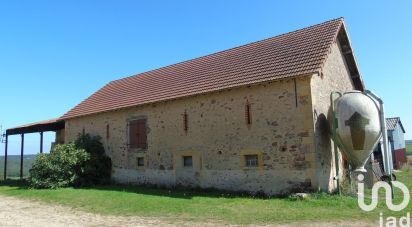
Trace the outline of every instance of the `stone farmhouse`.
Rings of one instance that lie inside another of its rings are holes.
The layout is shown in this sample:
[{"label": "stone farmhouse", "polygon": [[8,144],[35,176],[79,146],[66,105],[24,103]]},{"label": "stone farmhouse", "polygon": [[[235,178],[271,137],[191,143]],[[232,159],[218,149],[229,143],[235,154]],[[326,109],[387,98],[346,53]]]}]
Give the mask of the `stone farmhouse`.
[{"label": "stone farmhouse", "polygon": [[330,104],[330,93],[334,91],[365,90],[364,84],[361,78],[343,17],[281,35],[125,78],[112,81],[59,118],[12,129],[9,134],[25,133],[23,129],[37,128],[33,131],[55,130],[57,142],[71,142],[81,133],[100,135],[107,153],[112,159],[113,165],[112,176],[115,181],[122,183],[211,188],[236,191],[261,192],[272,194],[309,190],[332,191],[336,188],[334,158],[327,117]]}]

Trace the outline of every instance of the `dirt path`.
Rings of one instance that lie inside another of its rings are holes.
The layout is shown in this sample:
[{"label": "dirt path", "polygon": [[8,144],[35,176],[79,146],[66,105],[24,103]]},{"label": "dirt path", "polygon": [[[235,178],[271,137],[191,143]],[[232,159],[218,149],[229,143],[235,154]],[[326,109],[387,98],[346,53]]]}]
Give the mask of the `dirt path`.
[{"label": "dirt path", "polygon": [[[12,197],[0,195],[0,226],[37,226],[41,227],[48,226],[130,226],[229,226],[224,224],[216,222],[198,223],[179,221],[177,216],[175,220],[151,217],[151,218],[132,216],[134,217],[112,216],[108,216],[84,212],[74,208],[41,202],[29,200],[20,199]],[[287,227],[294,226],[311,226],[315,227],[322,226],[348,226],[352,227],[365,226],[376,226],[371,223],[357,222],[346,222],[341,222],[307,223],[303,222],[284,225],[264,225],[267,226],[283,226]]]},{"label": "dirt path", "polygon": [[45,203],[20,199],[6,196],[0,196],[0,226],[62,226],[170,226],[174,224],[166,222],[168,221],[153,218],[131,217],[107,216],[79,211],[73,208],[53,204],[51,205]]}]

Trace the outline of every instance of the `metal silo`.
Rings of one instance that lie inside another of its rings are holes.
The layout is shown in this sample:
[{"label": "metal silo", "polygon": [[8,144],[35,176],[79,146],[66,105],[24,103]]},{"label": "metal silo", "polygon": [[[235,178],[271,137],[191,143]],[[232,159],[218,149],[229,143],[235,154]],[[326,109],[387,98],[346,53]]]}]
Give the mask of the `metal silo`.
[{"label": "metal silo", "polygon": [[384,110],[384,104],[382,99],[370,91],[367,90],[363,92],[357,91],[353,91],[342,94],[338,92],[332,92],[330,96],[331,104],[331,114],[329,118],[330,125],[332,129],[332,135],[334,142],[335,160],[337,187],[340,194],[338,146],[340,151],[344,154],[344,158],[348,161],[352,168],[355,168],[355,173],[360,174],[366,172],[364,167],[371,153],[381,138],[383,139],[383,150],[382,154],[384,162],[384,172],[390,182],[392,180],[391,157],[391,153],[389,152]]},{"label": "metal silo", "polygon": [[336,118],[336,139],[340,146],[348,162],[359,172],[366,172],[364,166],[368,158],[381,137],[381,132],[379,108],[378,104],[369,96],[359,91],[346,92],[344,95],[336,100],[335,116]]}]

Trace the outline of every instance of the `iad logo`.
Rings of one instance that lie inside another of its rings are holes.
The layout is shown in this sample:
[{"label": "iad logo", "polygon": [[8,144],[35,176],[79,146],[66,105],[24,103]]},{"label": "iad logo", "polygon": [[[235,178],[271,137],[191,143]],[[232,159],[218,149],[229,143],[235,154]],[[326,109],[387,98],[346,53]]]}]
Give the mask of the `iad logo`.
[{"label": "iad logo", "polygon": [[392,204],[391,186],[386,182],[380,181],[375,183],[372,188],[372,196],[371,200],[372,200],[370,205],[365,205],[364,185],[363,181],[365,176],[362,174],[357,175],[358,181],[358,204],[361,209],[365,211],[371,211],[375,209],[378,203],[378,192],[380,188],[385,189],[385,196],[386,204],[389,209],[393,211],[400,211],[404,209],[409,203],[410,198],[410,194],[408,189],[403,183],[396,181],[392,181],[392,186],[400,189],[403,193],[403,200],[400,204],[396,205]]},{"label": "iad logo", "polygon": [[[372,188],[372,193],[371,202],[369,205],[365,204],[364,183],[363,184],[364,177],[363,173],[357,176],[358,182],[358,204],[361,209],[368,212],[373,210],[377,207],[378,201],[378,192],[381,187],[385,190],[385,197],[386,205],[390,210],[395,211],[400,211],[404,209],[409,203],[410,198],[410,194],[408,189],[403,183],[396,181],[392,181],[392,186],[400,189],[403,193],[403,201],[399,204],[395,205],[392,201],[391,186],[386,182],[380,181],[375,183]],[[399,217],[399,226],[410,227],[410,214],[409,212],[403,217]],[[386,226],[397,226],[397,221],[396,217],[386,217]],[[384,219],[382,213],[380,213],[379,222],[380,226],[384,226]]]}]

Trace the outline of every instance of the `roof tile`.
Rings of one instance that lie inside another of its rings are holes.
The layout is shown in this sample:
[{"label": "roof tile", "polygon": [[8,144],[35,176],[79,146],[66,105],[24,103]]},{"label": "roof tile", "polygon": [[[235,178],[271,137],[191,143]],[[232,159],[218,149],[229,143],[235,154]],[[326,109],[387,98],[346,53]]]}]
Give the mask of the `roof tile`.
[{"label": "roof tile", "polygon": [[344,19],[340,18],[271,38],[230,49],[213,54],[179,63],[111,82],[69,111],[61,119],[66,119],[86,115],[166,100],[240,86],[249,84],[307,74],[317,72],[321,67],[343,23]]}]

